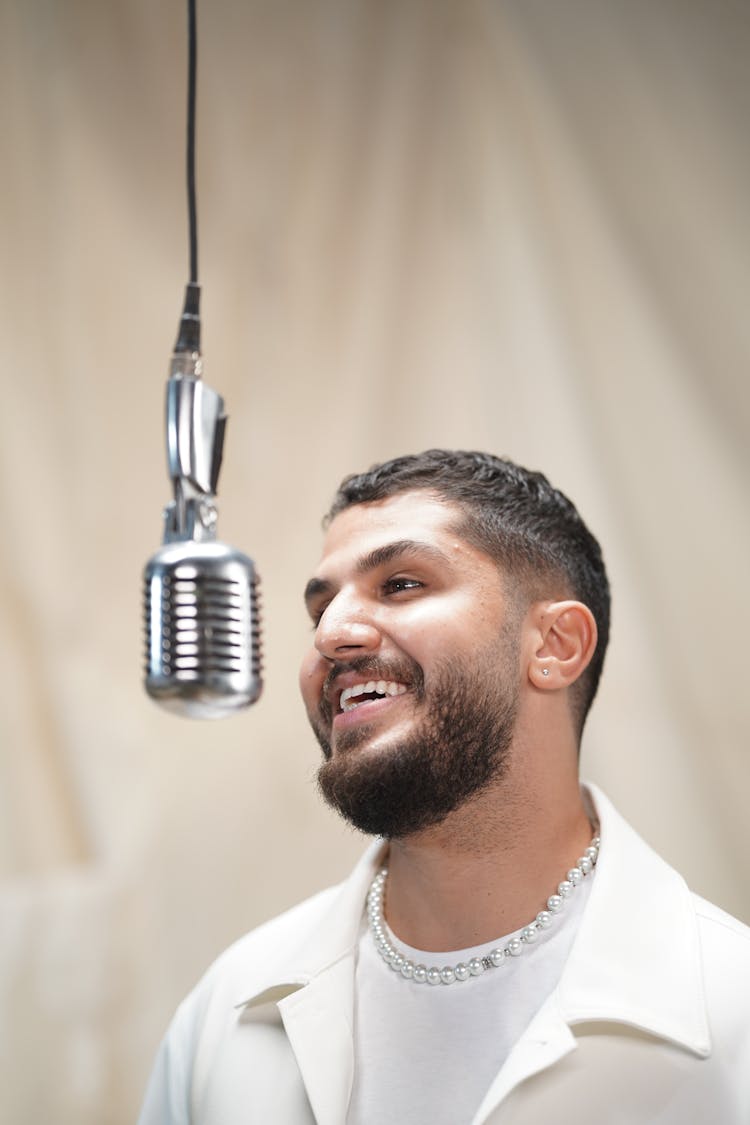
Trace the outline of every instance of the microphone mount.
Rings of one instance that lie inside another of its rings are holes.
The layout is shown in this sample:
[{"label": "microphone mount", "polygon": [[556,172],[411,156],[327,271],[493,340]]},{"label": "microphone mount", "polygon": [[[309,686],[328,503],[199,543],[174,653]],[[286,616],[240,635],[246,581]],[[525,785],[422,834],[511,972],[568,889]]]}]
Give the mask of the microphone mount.
[{"label": "microphone mount", "polygon": [[174,498],[164,511],[164,543],[189,540],[204,541],[216,539],[218,512],[215,500],[222,457],[227,418],[223,398],[202,380],[202,361],[199,353],[175,353],[172,360],[166,400],[166,435],[168,470],[173,486]]}]

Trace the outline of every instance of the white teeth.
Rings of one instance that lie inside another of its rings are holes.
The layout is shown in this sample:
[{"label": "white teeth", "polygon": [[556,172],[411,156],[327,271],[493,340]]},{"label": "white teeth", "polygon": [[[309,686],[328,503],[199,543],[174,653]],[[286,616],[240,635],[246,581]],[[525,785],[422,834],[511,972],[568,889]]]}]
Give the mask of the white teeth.
[{"label": "white teeth", "polygon": [[406,685],[397,682],[379,680],[356,684],[346,688],[342,691],[340,699],[340,711],[350,711],[361,704],[352,701],[361,695],[375,693],[382,696],[394,696],[406,693],[407,689]]}]

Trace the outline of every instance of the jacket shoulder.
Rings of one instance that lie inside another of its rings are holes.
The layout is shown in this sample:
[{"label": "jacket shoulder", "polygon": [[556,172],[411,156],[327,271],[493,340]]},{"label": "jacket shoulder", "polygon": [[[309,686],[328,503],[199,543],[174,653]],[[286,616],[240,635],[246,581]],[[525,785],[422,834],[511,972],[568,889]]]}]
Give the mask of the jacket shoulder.
[{"label": "jacket shoulder", "polygon": [[296,952],[309,933],[317,929],[319,923],[323,920],[340,890],[341,884],[329,887],[296,904],[285,911],[261,924],[232,943],[208,968],[199,984],[214,985],[219,978],[237,978],[239,983],[248,968],[258,964],[260,960],[284,960]]},{"label": "jacket shoulder", "polygon": [[[750,927],[714,904],[693,893],[696,916],[703,944],[721,951],[726,955],[737,957],[747,965],[750,965]],[[750,973],[747,978],[750,985]]]}]

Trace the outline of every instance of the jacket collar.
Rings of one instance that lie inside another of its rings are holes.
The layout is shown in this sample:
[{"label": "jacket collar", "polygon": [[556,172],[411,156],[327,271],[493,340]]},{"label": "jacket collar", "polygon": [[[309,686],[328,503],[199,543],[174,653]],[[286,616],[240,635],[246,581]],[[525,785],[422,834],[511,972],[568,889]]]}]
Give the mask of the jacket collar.
[{"label": "jacket collar", "polygon": [[[323,894],[328,900],[313,929],[304,924],[298,942],[285,942],[277,957],[266,957],[263,972],[237,999],[237,1007],[255,1007],[268,1002],[274,1002],[302,988],[341,961],[353,957],[357,946],[365,900],[372,880],[381,862],[387,846],[382,840],[376,840],[368,847],[347,879],[341,884]],[[291,922],[295,912],[296,908],[287,916]]]},{"label": "jacket collar", "polygon": [[475,1117],[473,1125],[488,1121],[495,1107],[518,1085],[576,1049],[575,1025],[622,1023],[671,1042],[701,1057],[709,1056],[711,1047],[700,961],[697,920],[690,892],[681,877],[647,846],[594,785],[584,789],[600,827],[601,849],[586,909],[559,984],[532,1020],[491,1085]]},{"label": "jacket collar", "polygon": [[[298,942],[284,943],[283,953],[264,957],[265,971],[238,1007],[247,1009],[275,1003],[297,1063],[317,1125],[337,1125],[345,1119],[354,1077],[354,998],[355,956],[366,894],[385,846],[379,840],[368,849],[346,882],[323,895],[315,926],[302,923]],[[291,911],[287,918],[287,929],[293,925],[295,913],[315,907],[313,902]]]},{"label": "jacket collar", "polygon": [[556,993],[560,1014],[569,1025],[592,1021],[619,1021],[675,1043],[704,1058],[710,1054],[711,1044],[701,967],[698,926],[692,895],[681,876],[649,848],[594,785],[586,786],[600,828],[601,850],[587,908]]}]

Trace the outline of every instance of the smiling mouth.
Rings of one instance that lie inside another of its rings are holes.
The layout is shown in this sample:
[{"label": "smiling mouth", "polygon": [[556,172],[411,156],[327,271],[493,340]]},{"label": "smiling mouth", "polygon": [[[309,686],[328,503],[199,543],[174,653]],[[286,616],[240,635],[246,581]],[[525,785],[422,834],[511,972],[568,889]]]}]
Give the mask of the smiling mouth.
[{"label": "smiling mouth", "polygon": [[339,701],[339,712],[349,712],[366,703],[380,699],[402,695],[406,693],[408,689],[406,685],[400,682],[379,680],[363,682],[349,686],[342,691]]}]

